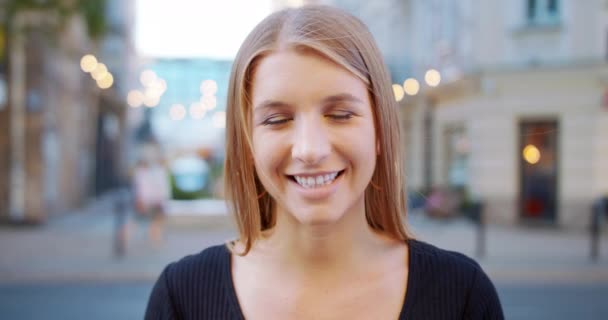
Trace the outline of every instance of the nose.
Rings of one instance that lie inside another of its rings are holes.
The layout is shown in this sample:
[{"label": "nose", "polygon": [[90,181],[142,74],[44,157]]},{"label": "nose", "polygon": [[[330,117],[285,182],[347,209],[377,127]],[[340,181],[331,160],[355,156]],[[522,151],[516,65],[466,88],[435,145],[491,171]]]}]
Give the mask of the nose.
[{"label": "nose", "polygon": [[331,151],[331,146],[330,139],[327,132],[322,123],[322,120],[314,117],[297,119],[295,125],[295,131],[293,136],[292,151],[292,157],[297,160],[302,162],[307,165],[315,165],[321,163],[324,159],[328,157]]}]

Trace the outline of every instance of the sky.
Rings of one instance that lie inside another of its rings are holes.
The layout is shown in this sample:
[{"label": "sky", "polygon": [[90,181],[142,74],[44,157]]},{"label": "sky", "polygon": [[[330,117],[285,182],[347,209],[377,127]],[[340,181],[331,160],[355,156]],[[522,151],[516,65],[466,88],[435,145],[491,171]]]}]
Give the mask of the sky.
[{"label": "sky", "polygon": [[148,57],[191,57],[225,59],[233,59],[241,43],[256,24],[269,14],[272,10],[271,0],[136,0],[135,39],[136,49],[140,55]]}]

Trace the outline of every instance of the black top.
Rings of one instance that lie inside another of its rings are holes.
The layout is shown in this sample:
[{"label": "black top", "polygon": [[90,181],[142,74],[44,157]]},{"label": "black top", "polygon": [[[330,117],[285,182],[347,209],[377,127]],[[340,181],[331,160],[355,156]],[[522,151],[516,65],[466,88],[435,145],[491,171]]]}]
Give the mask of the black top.
[{"label": "black top", "polygon": [[[399,319],[504,319],[501,306],[494,286],[482,269],[475,261],[459,253],[440,249],[429,244],[415,240],[409,240],[409,271],[406,297]],[[225,245],[209,247],[198,254],[185,257],[179,261],[169,264],[164,270],[157,281],[150,296],[144,319],[244,319],[233,285],[231,269],[231,254]]]}]

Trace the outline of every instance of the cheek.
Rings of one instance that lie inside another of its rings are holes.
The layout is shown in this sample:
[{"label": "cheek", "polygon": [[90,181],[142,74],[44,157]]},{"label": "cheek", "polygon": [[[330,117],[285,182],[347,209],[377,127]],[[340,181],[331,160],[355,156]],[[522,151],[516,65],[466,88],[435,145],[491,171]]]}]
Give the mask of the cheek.
[{"label": "cheek", "polygon": [[369,123],[364,127],[357,131],[357,136],[352,135],[345,141],[350,141],[352,145],[354,151],[358,153],[360,157],[367,159],[375,157],[379,151],[379,142],[376,137],[374,128],[373,124]]},{"label": "cheek", "polygon": [[269,166],[268,161],[260,154],[254,154],[254,163],[256,175],[263,186],[266,190],[270,191],[272,190],[271,186],[273,185],[272,181],[272,177],[274,176],[273,172]]},{"label": "cheek", "polygon": [[253,135],[253,155],[255,168],[259,178],[266,188],[268,189],[268,184],[270,180],[276,179],[278,171],[280,167],[281,161],[278,150],[273,146],[272,140],[261,136],[257,136]]},{"label": "cheek", "polygon": [[366,167],[366,171],[370,171],[373,172],[375,168],[377,157],[380,151],[379,148],[379,144],[377,139],[375,136],[375,132],[373,126],[371,126],[365,130],[361,130],[367,134],[362,135],[358,140],[357,147],[358,157],[360,160],[362,165]]}]

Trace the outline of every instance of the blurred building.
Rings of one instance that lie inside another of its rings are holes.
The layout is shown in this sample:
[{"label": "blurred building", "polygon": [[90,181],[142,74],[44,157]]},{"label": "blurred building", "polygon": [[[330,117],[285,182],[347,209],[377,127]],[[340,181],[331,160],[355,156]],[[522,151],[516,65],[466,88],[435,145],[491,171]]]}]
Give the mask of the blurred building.
[{"label": "blurred building", "polygon": [[[115,109],[119,108],[116,88],[120,82],[120,74],[108,59],[107,71],[113,73],[113,80],[105,76],[103,84],[81,70],[81,57],[88,53],[96,52],[101,42],[91,37],[101,36],[105,27],[110,26],[107,33],[111,37],[114,33],[112,20],[107,21],[105,10],[107,1],[90,1],[84,7],[82,2],[73,2],[62,9],[54,2],[36,2],[6,1],[0,20],[7,31],[4,40],[7,48],[5,53],[7,101],[0,111],[0,219],[5,221],[26,222],[42,222],[50,216],[76,208],[96,192],[96,169],[105,159],[99,148],[101,134],[121,134],[120,117],[110,125],[101,120],[110,104]],[[125,7],[128,2],[114,1]],[[98,56],[97,60],[101,62],[103,58]]]},{"label": "blurred building", "polygon": [[[223,149],[223,127],[218,126],[216,118],[225,115],[226,101],[230,72],[232,61],[207,58],[157,58],[145,65],[144,71],[149,70],[154,72],[158,78],[166,83],[166,88],[157,104],[150,108],[153,133],[169,152],[189,149],[194,150],[201,148]],[[144,97],[147,90],[143,89]],[[178,109],[186,112],[177,112]]]},{"label": "blurred building", "polygon": [[[215,182],[215,169],[223,163],[225,146],[225,113],[227,92],[232,61],[208,58],[156,58],[143,60],[140,76],[140,83],[133,84],[129,95],[130,113],[144,115],[142,123],[135,135],[140,144],[150,139],[156,142],[161,149],[163,158],[167,163],[175,185],[173,196],[179,198],[190,198],[205,196]],[[136,155],[130,162],[135,163],[137,159]],[[183,192],[175,191],[183,186]]]},{"label": "blurred building", "polygon": [[[471,193],[485,201],[489,220],[507,223],[536,222],[575,228],[586,227],[589,222],[590,208],[594,199],[608,193],[608,69],[606,62],[608,52],[608,7],[601,1],[545,0],[492,1],[469,0],[439,0],[435,1],[412,1],[411,36],[412,76],[420,83],[420,92],[401,101],[410,145],[408,163],[409,187],[417,189],[439,186],[466,187]],[[439,71],[440,81],[436,74],[426,72],[432,68]]]},{"label": "blurred building", "polygon": [[6,13],[5,9],[0,8],[0,92],[0,206],[1,210],[6,212],[8,200],[8,167],[9,155],[7,151],[9,140],[7,137],[7,132],[9,125],[7,113],[8,103],[8,90],[7,61],[8,47],[6,21]]},{"label": "blurred building", "polygon": [[97,51],[99,60],[103,62],[114,77],[114,81],[111,87],[100,92],[99,109],[96,126],[95,157],[95,163],[94,194],[101,194],[125,182],[129,169],[129,162],[136,143],[133,132],[138,124],[133,118],[127,104],[127,95],[129,90],[138,77],[137,71],[140,61],[137,57],[134,42],[134,28],[135,6],[134,0],[105,0],[105,11],[107,26],[103,39],[99,41]]}]

